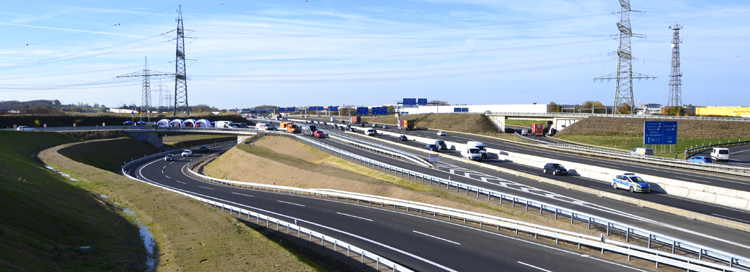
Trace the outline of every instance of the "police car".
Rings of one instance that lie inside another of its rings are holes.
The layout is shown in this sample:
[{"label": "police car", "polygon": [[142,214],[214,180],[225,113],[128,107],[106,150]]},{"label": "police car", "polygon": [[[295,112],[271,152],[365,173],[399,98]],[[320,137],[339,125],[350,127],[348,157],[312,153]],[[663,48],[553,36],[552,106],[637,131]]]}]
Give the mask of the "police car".
[{"label": "police car", "polygon": [[644,180],[638,176],[633,173],[625,173],[616,176],[613,180],[612,185],[614,189],[622,188],[627,189],[631,192],[650,192],[650,187],[648,183]]}]

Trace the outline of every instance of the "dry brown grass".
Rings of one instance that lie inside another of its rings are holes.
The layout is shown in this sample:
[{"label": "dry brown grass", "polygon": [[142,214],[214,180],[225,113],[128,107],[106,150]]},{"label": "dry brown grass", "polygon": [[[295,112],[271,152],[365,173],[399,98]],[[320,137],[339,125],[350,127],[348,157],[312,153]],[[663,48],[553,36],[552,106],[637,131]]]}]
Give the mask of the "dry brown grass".
[{"label": "dry brown grass", "polygon": [[472,195],[466,196],[464,191],[455,194],[455,188],[450,191],[393,176],[377,170],[359,165],[337,157],[332,156],[297,141],[284,137],[270,137],[266,136],[256,142],[254,146],[240,145],[230,150],[203,168],[206,175],[240,181],[271,184],[275,181],[277,185],[291,186],[303,188],[323,188],[390,197],[479,212],[569,230],[573,230],[594,235],[600,235],[597,231],[591,231],[571,226],[562,221],[550,220],[549,216],[539,216],[538,214],[522,212],[524,208],[520,205],[514,208],[499,204],[496,200],[488,202],[485,198],[476,199]]},{"label": "dry brown grass", "polygon": [[158,246],[158,271],[313,271],[317,269],[301,259],[229,215],[224,214],[211,207],[170,192],[140,182],[134,181],[117,174],[74,161],[59,154],[58,150],[67,148],[72,145],[64,145],[45,150],[38,156],[45,163],[68,173],[81,181],[73,184],[96,194],[104,194],[109,196],[109,200],[118,202],[135,212],[139,220],[150,227]]}]

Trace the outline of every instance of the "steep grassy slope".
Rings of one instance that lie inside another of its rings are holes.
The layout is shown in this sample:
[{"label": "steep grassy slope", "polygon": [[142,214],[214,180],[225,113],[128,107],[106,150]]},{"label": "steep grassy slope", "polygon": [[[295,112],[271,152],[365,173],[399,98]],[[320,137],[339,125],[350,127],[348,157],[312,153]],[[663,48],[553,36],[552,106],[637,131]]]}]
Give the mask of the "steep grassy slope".
[{"label": "steep grassy slope", "polygon": [[[86,191],[66,182],[66,178],[46,169],[31,156],[33,152],[53,146],[78,141],[72,137],[55,133],[0,131],[0,208],[0,271],[98,271],[125,270],[140,271],[145,269],[145,250],[140,240],[137,228],[121,215]],[[94,246],[98,251],[94,254],[79,253],[74,249],[80,246]]]}]

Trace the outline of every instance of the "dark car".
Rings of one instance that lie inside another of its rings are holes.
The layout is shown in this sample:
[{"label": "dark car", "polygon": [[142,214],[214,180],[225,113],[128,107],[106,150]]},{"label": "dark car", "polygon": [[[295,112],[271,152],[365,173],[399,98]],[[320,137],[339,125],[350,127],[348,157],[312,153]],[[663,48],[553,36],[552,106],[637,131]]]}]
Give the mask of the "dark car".
[{"label": "dark car", "polygon": [[352,127],[351,128],[350,126],[349,131],[354,132],[356,132],[356,128]]},{"label": "dark car", "polygon": [[347,130],[345,129],[347,128],[343,126],[339,126],[338,128],[343,131]]},{"label": "dark car", "polygon": [[400,135],[398,138],[399,141],[408,141],[408,138],[404,135]]},{"label": "dark car", "polygon": [[448,148],[446,144],[443,140],[437,140],[435,143],[436,147],[437,145],[440,150],[447,150]]},{"label": "dark car", "polygon": [[365,127],[365,124],[364,123],[360,123],[361,128],[362,127]]},{"label": "dark car", "polygon": [[561,164],[557,163],[548,163],[544,166],[543,170],[543,174],[547,174],[551,173],[553,175],[562,175],[567,176],[568,172]]},{"label": "dark car", "polygon": [[205,146],[201,146],[199,150],[201,152],[205,152],[209,151],[209,147],[204,145]]},{"label": "dark car", "polygon": [[428,144],[424,147],[427,147],[425,148],[431,151],[435,151],[435,152],[439,151],[439,149],[437,145],[433,144]]}]

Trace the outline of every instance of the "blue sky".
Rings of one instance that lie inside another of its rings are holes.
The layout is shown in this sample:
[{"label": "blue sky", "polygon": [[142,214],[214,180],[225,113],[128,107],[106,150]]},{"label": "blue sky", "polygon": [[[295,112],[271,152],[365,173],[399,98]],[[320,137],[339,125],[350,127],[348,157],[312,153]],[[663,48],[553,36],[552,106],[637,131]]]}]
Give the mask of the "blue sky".
[{"label": "blue sky", "polygon": [[[493,0],[355,1],[288,0],[276,1],[88,1],[5,1],[0,17],[0,100],[60,99],[64,103],[141,104],[141,80],[115,78],[142,69],[146,56],[151,70],[173,72],[175,56],[174,31],[177,4],[182,4],[185,29],[189,29],[186,41],[189,104],[209,104],[221,108],[247,107],[265,104],[284,106],[321,105],[373,105],[387,103],[406,97],[423,97],[462,104],[581,103],[594,99],[612,105],[615,82],[594,82],[592,78],[614,73],[616,69],[617,27],[619,0],[586,0],[572,1],[550,0],[505,1]],[[658,78],[634,83],[636,101],[667,104],[672,32],[668,27],[676,21],[684,25],[681,44],[684,104],[750,106],[750,46],[750,1],[631,1],[632,9],[646,13],[631,13],[633,32],[647,35],[647,39],[633,39],[634,71]],[[174,79],[162,78],[165,93],[174,91]],[[151,89],[158,89],[159,79],[154,77]],[[158,105],[158,92],[153,92],[153,105]]]}]

